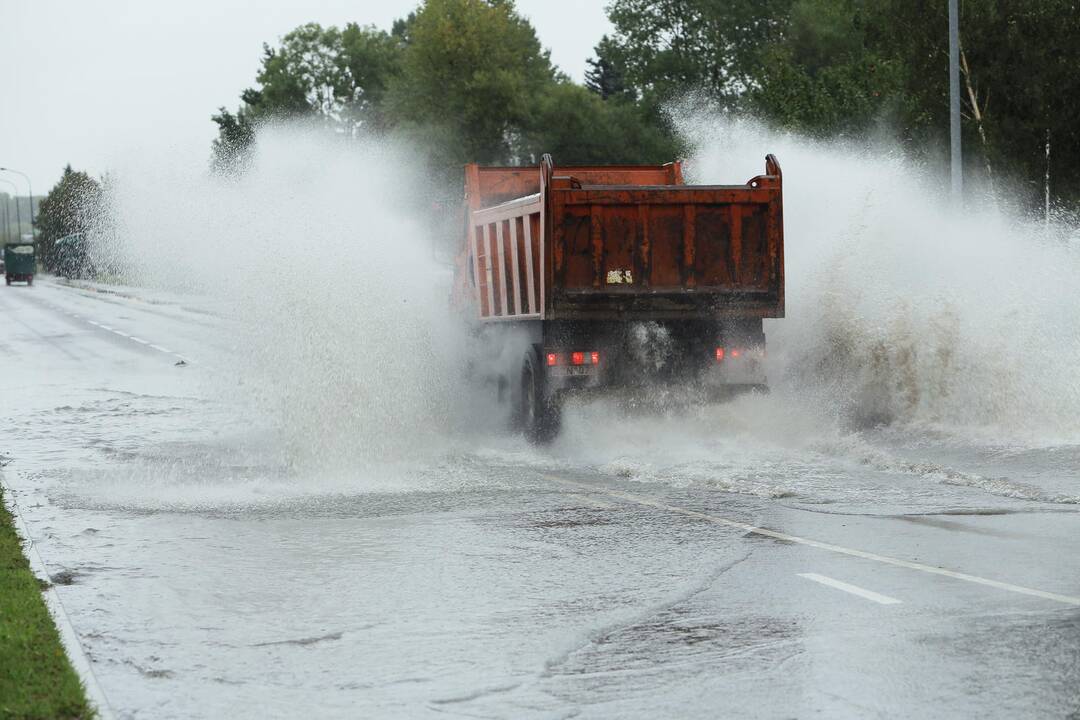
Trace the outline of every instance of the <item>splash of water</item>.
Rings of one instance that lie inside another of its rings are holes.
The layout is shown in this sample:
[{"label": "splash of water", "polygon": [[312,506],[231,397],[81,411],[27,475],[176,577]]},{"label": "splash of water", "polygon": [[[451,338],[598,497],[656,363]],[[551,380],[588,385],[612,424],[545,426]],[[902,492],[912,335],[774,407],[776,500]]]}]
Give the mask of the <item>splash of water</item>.
[{"label": "splash of water", "polygon": [[[372,468],[384,480],[389,466],[410,459],[442,478],[446,456],[490,460],[509,449],[515,467],[533,462],[583,463],[623,476],[714,483],[719,488],[776,498],[829,489],[842,498],[851,480],[832,460],[922,476],[924,465],[899,462],[858,434],[868,428],[886,426],[901,436],[932,432],[963,443],[1038,446],[1079,442],[1080,323],[1071,306],[1080,295],[1080,258],[1044,228],[990,208],[958,213],[934,195],[935,178],[897,152],[803,139],[754,124],[698,114],[680,116],[680,128],[696,149],[687,166],[690,182],[738,182],[761,172],[764,153],[777,153],[785,170],[787,318],[766,323],[772,396],[656,417],[623,416],[602,403],[568,409],[564,436],[547,455],[524,451],[524,445],[463,436],[455,429],[478,424],[463,416],[479,393],[458,388],[464,353],[446,307],[450,272],[432,259],[431,229],[416,211],[425,180],[405,148],[370,142],[341,143],[310,132],[278,128],[262,133],[249,172],[233,180],[208,179],[203,162],[140,161],[113,174],[112,250],[126,276],[140,281],[218,297],[236,322],[234,336],[210,338],[225,346],[217,361],[225,367],[221,391],[275,428],[288,465],[306,474],[351,476]],[[664,338],[642,325],[637,343],[654,363],[664,360]],[[927,475],[978,487],[987,480],[946,470]],[[493,416],[486,405],[473,415]]]},{"label": "splash of water", "polygon": [[108,255],[127,280],[217,298],[234,325],[209,338],[203,356],[215,342],[225,350],[212,359],[226,398],[239,401],[250,415],[266,417],[280,435],[289,464],[331,472],[421,454],[441,444],[447,425],[455,377],[444,350],[452,344],[447,321],[448,271],[433,259],[429,228],[415,208],[423,207],[428,186],[408,150],[393,144],[340,139],[309,128],[279,127],[261,131],[247,173],[231,179],[209,177],[201,156],[185,164],[170,152],[166,161],[148,162],[145,156],[114,172],[111,186]]},{"label": "splash of water", "polygon": [[760,172],[765,152],[777,153],[784,168],[787,296],[787,318],[767,324],[774,391],[852,428],[889,424],[933,429],[990,443],[1052,444],[1080,440],[1080,315],[1075,311],[1080,292],[1080,255],[1060,240],[1061,229],[1031,222],[990,205],[958,210],[944,202],[937,190],[940,182],[927,168],[907,160],[895,147],[815,140],[770,130],[759,123],[700,113],[678,115],[678,126],[695,149],[687,172],[692,182],[735,182]]}]

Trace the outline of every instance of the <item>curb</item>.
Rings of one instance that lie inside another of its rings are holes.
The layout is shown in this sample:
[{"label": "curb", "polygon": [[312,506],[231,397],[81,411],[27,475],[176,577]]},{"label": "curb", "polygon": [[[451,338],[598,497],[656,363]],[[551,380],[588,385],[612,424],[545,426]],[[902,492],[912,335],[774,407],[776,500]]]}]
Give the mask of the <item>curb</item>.
[{"label": "curb", "polygon": [[[42,593],[47,609],[55,625],[68,658],[83,684],[88,700],[97,712],[97,720],[115,720],[115,715],[94,673],[93,668],[79,640],[55,587],[51,585]],[[3,474],[0,472],[0,486],[3,490],[4,504],[15,520],[17,534],[21,536],[24,542],[23,550],[32,572],[38,577],[46,580],[50,578],[47,568],[32,540],[14,497],[14,492],[3,480]]]}]

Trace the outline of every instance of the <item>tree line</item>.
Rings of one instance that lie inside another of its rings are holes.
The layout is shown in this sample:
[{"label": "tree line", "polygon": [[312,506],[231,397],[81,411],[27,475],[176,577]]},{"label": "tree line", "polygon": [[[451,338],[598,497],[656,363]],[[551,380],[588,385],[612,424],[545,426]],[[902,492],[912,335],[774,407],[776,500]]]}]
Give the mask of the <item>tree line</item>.
[{"label": "tree line", "polygon": [[[667,161],[683,151],[665,110],[688,97],[816,137],[893,137],[915,156],[944,160],[948,143],[948,0],[610,0],[606,8],[614,30],[598,40],[584,86],[574,83],[553,66],[534,29],[510,0],[425,0],[388,30],[351,23],[342,28],[305,24],[265,48],[255,87],[243,91],[238,110],[219,109],[213,162],[223,172],[240,169],[258,125],[273,119],[301,117],[327,123],[339,131],[394,134],[414,140],[435,168],[451,173],[464,162],[531,164],[545,151],[564,163],[643,163]],[[961,4],[962,127],[968,176],[986,189],[1010,180],[1012,191],[1032,202],[1041,195],[1050,145],[1051,188],[1057,200],[1074,206],[1080,195],[1080,131],[1070,110],[1080,91],[1080,8],[1074,0],[964,0]]]},{"label": "tree line", "polygon": [[[948,144],[948,8],[944,0],[643,0],[613,0],[608,10],[616,32],[600,41],[597,51],[605,87],[662,103],[697,88],[729,109],[753,114],[777,126],[821,137],[892,136],[917,157],[945,158]],[[1051,188],[1058,200],[1075,206],[1080,194],[1080,131],[1070,109],[1080,94],[1080,6],[1073,0],[963,0],[960,4],[962,129],[967,175],[991,191],[997,179],[1011,181],[1010,190],[1030,199],[1041,197],[1047,166],[1047,144],[1051,153]]]},{"label": "tree line", "polygon": [[426,0],[411,15],[394,23],[390,31],[351,23],[342,29],[306,24],[285,35],[275,48],[266,44],[255,87],[243,91],[237,112],[221,108],[213,118],[220,130],[213,147],[216,167],[229,172],[241,167],[258,124],[284,118],[312,118],[332,125],[343,132],[390,133],[407,138],[424,150],[433,167],[444,169],[475,161],[486,163],[535,163],[543,152],[556,152],[562,162],[656,162],[670,160],[676,149],[672,135],[661,118],[633,99],[612,98],[610,102],[557,72],[531,24],[518,13],[510,0]]},{"label": "tree line", "polygon": [[[614,30],[599,39],[582,85],[555,69],[532,27],[510,0],[423,0],[412,13],[385,29],[351,23],[342,28],[305,24],[265,48],[254,86],[242,92],[237,110],[222,108],[212,117],[218,128],[212,155],[216,171],[241,173],[260,124],[291,118],[323,124],[338,133],[406,137],[423,151],[435,175],[451,180],[466,162],[531,164],[548,151],[561,163],[660,163],[685,153],[667,111],[689,98],[815,137],[891,137],[915,157],[943,164],[948,152],[947,0],[609,0],[606,9]],[[1080,89],[1080,6],[1073,0],[961,0],[961,81],[966,174],[976,184],[1037,208],[1047,175],[1055,205],[1076,212],[1080,207],[1080,127],[1072,118]],[[101,213],[102,183],[69,167],[36,209],[37,251],[46,268],[57,270],[86,251],[83,245],[61,239],[86,235]],[[8,216],[7,235],[17,218]]]}]

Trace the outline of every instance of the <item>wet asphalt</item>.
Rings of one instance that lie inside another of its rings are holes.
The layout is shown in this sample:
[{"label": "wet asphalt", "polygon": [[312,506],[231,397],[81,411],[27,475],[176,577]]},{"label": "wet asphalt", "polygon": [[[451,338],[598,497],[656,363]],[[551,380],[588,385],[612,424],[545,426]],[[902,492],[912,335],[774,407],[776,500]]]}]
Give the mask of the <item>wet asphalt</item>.
[{"label": "wet asphalt", "polygon": [[[1074,447],[991,460],[978,448],[909,448],[904,458],[936,463],[931,473],[816,449],[810,458],[754,448],[735,472],[729,457],[691,458],[676,473],[651,455],[576,453],[580,438],[539,452],[510,437],[472,445],[412,465],[364,467],[317,481],[291,473],[256,429],[239,427],[216,383],[234,351],[226,319],[174,296],[128,297],[44,283],[0,291],[1,450],[4,479],[50,572],[68,581],[58,592],[113,711],[123,718],[447,717],[1080,718],[1080,520]],[[580,432],[588,413],[567,430]]]}]

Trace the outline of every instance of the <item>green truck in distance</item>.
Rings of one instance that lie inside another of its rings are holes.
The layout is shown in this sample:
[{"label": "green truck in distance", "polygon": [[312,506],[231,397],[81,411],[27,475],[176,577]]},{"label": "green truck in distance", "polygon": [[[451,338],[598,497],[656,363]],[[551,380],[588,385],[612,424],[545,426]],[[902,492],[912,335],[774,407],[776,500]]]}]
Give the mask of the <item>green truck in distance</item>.
[{"label": "green truck in distance", "polygon": [[11,243],[4,246],[4,268],[6,284],[10,286],[14,282],[25,282],[28,286],[32,285],[36,267],[36,257],[33,243]]}]

